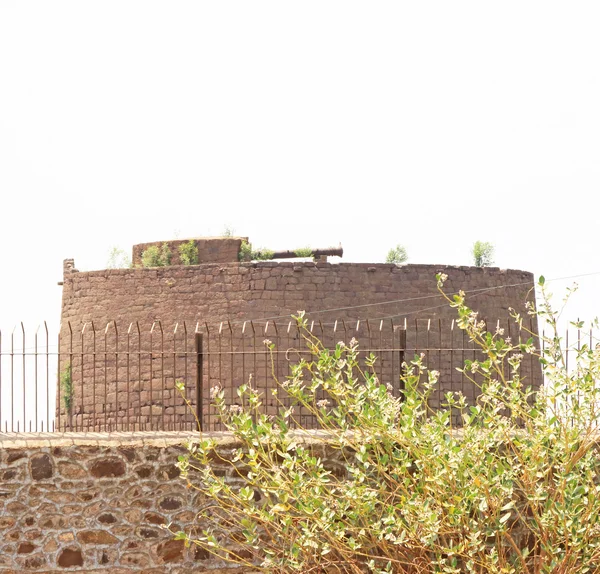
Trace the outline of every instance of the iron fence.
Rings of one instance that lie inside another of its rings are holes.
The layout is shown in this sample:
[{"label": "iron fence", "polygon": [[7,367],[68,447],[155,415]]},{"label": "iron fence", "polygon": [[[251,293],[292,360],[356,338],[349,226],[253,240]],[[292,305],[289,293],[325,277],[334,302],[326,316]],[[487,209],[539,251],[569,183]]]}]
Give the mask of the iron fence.
[{"label": "iron fence", "polygon": [[[67,322],[54,336],[45,323],[29,334],[22,323],[10,332],[0,332],[0,432],[179,430],[220,430],[222,426],[210,398],[210,389],[217,385],[223,388],[229,405],[238,402],[237,387],[249,381],[263,394],[263,407],[267,413],[275,414],[281,406],[291,406],[290,399],[281,389],[276,399],[270,391],[291,374],[291,365],[310,355],[302,332],[294,322],[254,322],[209,324],[181,322],[167,326],[158,321],[148,325],[137,323],[122,324],[112,321],[101,326],[93,322],[76,325]],[[479,352],[455,323],[438,320],[397,321],[385,320],[309,322],[309,331],[331,349],[339,341],[358,339],[362,360],[371,353],[377,357],[375,369],[380,380],[391,385],[393,394],[400,395],[402,363],[422,353],[427,367],[440,371],[440,382],[430,400],[431,408],[441,407],[447,391],[461,391],[471,402],[476,399],[479,388],[457,369],[467,360],[480,358]],[[540,365],[533,355],[520,369],[527,382],[538,387],[542,380]],[[315,427],[316,422],[309,413],[299,410],[295,420],[305,428]],[[503,326],[506,335],[517,341],[522,333],[508,320]],[[273,361],[264,342],[266,338],[274,344]],[[532,321],[528,330],[536,332]]]}]

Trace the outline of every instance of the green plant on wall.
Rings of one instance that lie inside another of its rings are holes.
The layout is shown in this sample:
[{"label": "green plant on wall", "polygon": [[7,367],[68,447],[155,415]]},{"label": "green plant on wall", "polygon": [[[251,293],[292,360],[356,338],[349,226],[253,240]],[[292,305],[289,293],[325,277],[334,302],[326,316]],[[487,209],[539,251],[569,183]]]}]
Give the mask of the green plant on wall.
[{"label": "green plant on wall", "polygon": [[253,249],[252,244],[246,241],[242,241],[240,248],[239,256],[239,260],[243,262],[252,261],[262,261],[269,260],[273,259],[274,252],[265,248],[260,248],[256,250]]},{"label": "green plant on wall", "polygon": [[300,258],[306,258],[313,257],[313,250],[311,247],[307,246],[306,247],[295,250],[295,255]]},{"label": "green plant on wall", "polygon": [[164,242],[160,248],[155,245],[149,247],[143,251],[141,259],[142,259],[142,267],[156,267],[169,266],[171,259],[171,252],[168,243]]},{"label": "green plant on wall", "polygon": [[387,255],[386,259],[386,263],[391,264],[400,264],[404,263],[408,260],[408,256],[405,247],[401,245],[398,245],[394,248],[390,249]]},{"label": "green plant on wall", "polygon": [[163,243],[160,249],[160,266],[167,266],[170,264],[171,260],[171,253],[169,245],[165,242],[166,243]]},{"label": "green plant on wall", "polygon": [[474,265],[478,267],[483,267],[492,266],[494,263],[493,257],[494,255],[494,247],[492,243],[488,242],[476,241],[473,245],[472,249],[472,253],[473,261]]},{"label": "green plant on wall", "polygon": [[115,269],[128,268],[132,267],[131,257],[126,253],[126,251],[118,247],[114,246],[110,250],[106,268],[109,269]]},{"label": "green plant on wall", "polygon": [[188,242],[180,244],[178,248],[179,256],[180,260],[183,265],[197,265],[199,261],[198,248],[196,241],[190,239]]},{"label": "green plant on wall", "polygon": [[156,267],[160,266],[160,251],[158,246],[153,245],[144,250],[141,257],[142,262],[142,266],[147,268],[150,267]]},{"label": "green plant on wall", "polygon": [[61,394],[66,411],[70,412],[73,404],[74,393],[74,389],[72,377],[72,369],[71,364],[72,363],[68,362],[63,369],[60,374],[60,384]]}]

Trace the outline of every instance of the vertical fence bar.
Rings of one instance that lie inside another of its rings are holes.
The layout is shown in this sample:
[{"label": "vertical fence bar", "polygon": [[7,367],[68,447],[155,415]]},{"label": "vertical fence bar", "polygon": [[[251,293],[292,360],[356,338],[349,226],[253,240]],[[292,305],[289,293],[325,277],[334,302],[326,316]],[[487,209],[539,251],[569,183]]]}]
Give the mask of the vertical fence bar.
[{"label": "vertical fence bar", "polygon": [[229,349],[230,359],[230,375],[229,373],[230,381],[230,401],[229,403],[230,405],[234,403],[234,354],[233,331],[230,321],[227,321],[228,326],[230,341]]},{"label": "vertical fence bar", "polygon": [[[164,346],[164,332],[162,326],[162,322],[158,321],[159,326],[160,330],[161,344],[161,405],[161,413],[162,429],[160,430],[165,430],[165,393],[166,391],[165,384],[164,355],[165,357]],[[157,426],[159,424],[157,421]]]},{"label": "vertical fence bar", "polygon": [[58,357],[56,380],[56,415],[55,422],[54,426],[56,430],[60,430],[61,426],[61,412],[60,389],[60,379],[61,357],[61,342],[62,322],[59,327],[57,338],[57,359]]},{"label": "vertical fence bar", "polygon": [[[49,340],[48,329],[46,321],[44,321],[44,327],[46,338],[46,396],[46,427],[48,432],[50,429],[50,412],[49,414],[50,406],[49,381]],[[44,431],[43,422],[41,430]]]},{"label": "vertical fence bar", "polygon": [[195,336],[196,358],[197,369],[196,378],[196,415],[198,429],[201,433],[204,429],[203,412],[204,414],[203,393],[203,337],[201,333],[196,332]]},{"label": "vertical fence bar", "polygon": [[[257,357],[256,336],[256,332],[253,321],[249,321],[251,326],[253,335],[252,334],[253,346],[252,344],[253,352],[253,371],[251,374],[252,378],[257,378],[257,363],[256,361]],[[256,424],[256,417],[253,413],[253,420]]]},{"label": "vertical fence bar", "polygon": [[[210,398],[210,391],[211,367],[211,352],[210,348],[211,342],[211,338],[210,329],[208,323],[205,323],[207,348],[206,354],[207,358],[207,370],[206,368],[207,376],[207,385],[208,395]],[[207,428],[210,429],[210,413],[209,411],[210,405],[207,405],[206,412],[207,410],[207,417],[206,424],[203,423],[203,428]],[[202,412],[204,413],[204,409]]]},{"label": "vertical fence bar", "polygon": [[[218,377],[219,385],[223,386],[223,376],[222,372],[223,366],[223,347],[222,336],[223,322],[219,323],[218,338],[218,359],[219,363],[218,365],[219,375]],[[224,393],[226,397],[226,389],[224,389]]]},{"label": "vertical fence bar", "polygon": [[93,321],[91,321],[92,337],[92,403],[93,407],[92,422],[92,427],[95,432],[96,428],[97,420],[96,418],[97,414],[96,391],[96,368],[97,356],[96,335],[96,331],[95,326]]},{"label": "vertical fence bar", "polygon": [[14,432],[14,402],[15,404],[14,395],[14,333],[15,327],[11,333],[11,351],[10,355],[11,361],[10,359],[11,385],[11,432]]},{"label": "vertical fence bar", "polygon": [[452,319],[450,330],[450,383],[453,390],[455,390],[454,380],[455,376],[454,353],[454,329],[455,321],[456,320]]},{"label": "vertical fence bar", "polygon": [[149,413],[150,429],[153,430],[153,411],[152,407],[153,405],[153,390],[154,382],[153,359],[153,333],[155,325],[155,321],[152,325],[150,332],[150,383],[149,390],[150,388],[149,403]]},{"label": "vertical fence bar", "polygon": [[114,320],[112,321],[115,332],[115,393],[114,426],[116,432],[118,430],[119,416],[119,410],[120,406],[119,399],[119,380],[118,376],[119,366],[119,333],[117,324]]},{"label": "vertical fence bar", "polygon": [[[177,368],[176,363],[176,344],[177,332],[179,323],[177,321],[174,326],[173,335],[173,351],[172,355],[173,375],[173,383],[171,392],[173,393],[173,400],[172,402],[173,414],[171,418],[171,430],[175,430],[175,422],[177,418],[176,397]],[[166,406],[166,399],[165,404]]]},{"label": "vertical fence bar", "polygon": [[[84,322],[81,332],[80,336],[81,350],[81,402],[82,424],[82,431],[83,429],[83,424],[85,408],[84,397],[84,370],[85,366],[84,355],[84,335],[87,324],[87,322]],[[89,428],[89,419],[88,421],[88,430]]]},{"label": "vertical fence bar", "polygon": [[109,323],[107,323],[104,332],[104,414],[104,429],[108,431],[108,414],[109,410],[107,408],[108,404],[108,388],[107,384],[108,374],[108,364],[107,341],[107,335]]},{"label": "vertical fence bar", "polygon": [[[35,406],[35,432],[38,432],[38,422],[39,424],[38,413],[38,335],[41,324],[37,326],[34,337],[34,373],[35,395],[34,408]],[[31,433],[31,427],[30,430]]]},{"label": "vertical fence bar", "polygon": [[[126,422],[127,430],[133,430],[131,427],[131,421],[130,417],[131,413],[130,386],[130,371],[131,349],[131,332],[133,325],[131,321],[127,331],[126,347],[127,351],[126,352]],[[139,380],[141,380],[140,373],[138,373]]]},{"label": "vertical fence bar", "polygon": [[[267,410],[267,398],[268,376],[269,350],[264,342],[268,337],[268,333],[269,321],[266,321],[264,331],[264,336],[262,348],[264,353],[265,361],[265,367],[264,390],[264,405]],[[260,391],[260,387],[259,382],[257,376],[256,385],[257,391]]]},{"label": "vertical fence bar", "polygon": [[[399,363],[400,373],[402,374],[403,365],[405,361],[405,356],[407,345],[407,325],[405,320],[404,326],[399,331]],[[404,377],[400,377],[399,388],[400,392],[405,390],[405,384],[403,378]]]},{"label": "vertical fence bar", "polygon": [[138,391],[137,420],[138,430],[142,430],[141,426],[142,420],[141,416],[142,396],[141,392],[142,384],[142,352],[141,331],[138,320],[136,322],[137,339],[138,375]]},{"label": "vertical fence bar", "polygon": [[[274,350],[275,372],[276,381],[280,381],[280,338],[279,331],[277,325],[275,321],[273,321],[273,325],[275,332],[276,346]],[[277,407],[275,398],[271,393],[268,401],[272,401],[273,407],[273,415],[277,414]],[[277,388],[278,383],[275,381],[273,381],[273,388]]]},{"label": "vertical fence bar", "polygon": [[[188,378],[188,355],[189,341],[188,336],[187,325],[186,321],[183,321],[184,337],[184,387],[183,385],[184,393],[187,398]],[[187,409],[187,405],[183,404],[186,406],[186,413],[180,424],[180,430],[182,430],[181,424],[183,428],[187,428],[186,419],[190,418]],[[190,430],[195,427],[192,425],[190,425]]]},{"label": "vertical fence bar", "polygon": [[247,322],[244,321],[242,326],[241,335],[240,339],[242,348],[242,384],[245,384],[247,380],[246,369],[246,352],[247,354],[246,348],[245,331]]}]

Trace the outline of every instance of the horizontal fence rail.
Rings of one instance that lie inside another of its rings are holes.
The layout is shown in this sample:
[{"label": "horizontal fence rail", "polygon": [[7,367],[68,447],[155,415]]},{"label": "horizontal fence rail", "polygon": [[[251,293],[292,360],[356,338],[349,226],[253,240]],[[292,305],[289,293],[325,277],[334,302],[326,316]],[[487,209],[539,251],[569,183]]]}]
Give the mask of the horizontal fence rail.
[{"label": "horizontal fence rail", "polygon": [[[59,333],[52,334],[45,323],[29,334],[22,323],[10,331],[0,331],[0,432],[179,430],[223,430],[210,396],[212,387],[223,387],[228,405],[240,404],[236,389],[249,381],[263,396],[263,408],[267,414],[276,414],[282,406],[291,406],[291,401],[282,388],[274,398],[272,391],[291,374],[291,366],[302,358],[309,359],[310,355],[302,332],[295,322],[237,323],[208,324],[184,322],[166,325],[158,321],[148,325],[112,321],[101,325],[91,322],[80,325],[63,324]],[[309,322],[308,331],[321,340],[325,348],[333,348],[340,340],[348,344],[353,337],[358,341],[362,362],[370,353],[376,356],[375,370],[381,382],[389,385],[396,396],[402,393],[402,363],[422,354],[426,367],[440,371],[439,384],[429,400],[431,408],[440,408],[448,391],[461,391],[470,403],[476,400],[478,389],[459,369],[465,361],[482,358],[479,352],[455,323],[438,320],[397,321],[384,320]],[[540,386],[542,379],[540,364],[530,355],[520,368],[527,385]],[[505,321],[501,329],[515,341],[529,338],[525,328],[522,334],[513,322]],[[317,423],[311,414],[300,409],[295,415],[296,424],[313,429]],[[275,345],[272,358],[265,344],[266,339]],[[528,330],[536,332],[532,321]]]}]

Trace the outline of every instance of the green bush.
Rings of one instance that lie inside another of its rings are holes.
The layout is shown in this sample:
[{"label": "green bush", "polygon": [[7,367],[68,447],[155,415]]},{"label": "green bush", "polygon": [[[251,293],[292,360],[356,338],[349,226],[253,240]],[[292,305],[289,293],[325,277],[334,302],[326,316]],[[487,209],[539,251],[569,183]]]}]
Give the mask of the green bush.
[{"label": "green bush", "polygon": [[[438,383],[439,373],[426,369],[421,355],[404,365],[402,397],[395,397],[377,374],[373,355],[359,363],[360,350],[356,340],[341,342],[328,350],[309,332],[302,313],[297,319],[313,358],[296,363],[287,379],[278,382],[275,399],[285,390],[296,404],[316,416],[324,431],[313,435],[316,446],[306,442],[294,408],[282,405],[276,417],[263,413],[263,395],[247,383],[237,389],[242,406],[225,404],[225,391],[217,386],[210,392],[223,423],[239,442],[232,455],[221,455],[216,440],[201,435],[178,461],[185,481],[200,492],[199,524],[194,533],[177,532],[176,537],[197,545],[229,561],[258,566],[263,572],[424,573],[530,574],[547,573],[577,574],[600,571],[600,460],[596,443],[600,369],[600,351],[583,344],[576,352],[577,360],[569,371],[565,366],[563,345],[556,328],[556,315],[545,298],[540,310],[528,309],[548,322],[553,331],[540,357],[532,334],[513,341],[501,329],[488,333],[461,293],[448,300],[458,313],[458,325],[482,351],[481,360],[467,361],[462,372],[473,381],[482,381],[478,403],[469,405],[462,394],[447,392],[443,409],[431,410],[427,399]],[[535,394],[521,377],[520,365],[526,355],[537,355],[545,368],[546,386]],[[325,448],[343,461],[344,473],[332,472],[322,459]],[[213,470],[215,461],[232,466],[227,472]],[[452,427],[457,413],[462,419],[461,429]],[[513,313],[514,320],[522,327],[522,317]],[[265,341],[268,351],[274,352],[272,342]],[[445,276],[438,276],[441,290]],[[543,277],[539,285],[545,296]]]},{"label": "green bush", "polygon": [[486,267],[494,265],[493,255],[494,257],[494,247],[492,243],[486,242],[476,241],[472,248],[472,253],[474,265],[478,267]]},{"label": "green bush", "polygon": [[311,247],[307,246],[307,247],[297,249],[294,253],[297,257],[302,258],[306,258],[313,257],[313,250]]},{"label": "green bush", "polygon": [[144,250],[141,258],[143,267],[156,267],[169,266],[171,259],[171,253],[169,245],[165,242],[160,247],[153,245]]},{"label": "green bush", "polygon": [[252,244],[246,241],[242,241],[240,248],[239,257],[240,262],[247,262],[257,260],[269,260],[273,259],[274,252],[265,248],[260,248],[256,250],[253,249]]},{"label": "green bush", "polygon": [[386,259],[386,263],[393,264],[400,264],[405,263],[408,259],[407,251],[402,245],[398,245],[394,248],[390,249],[387,255]]},{"label": "green bush", "polygon": [[199,261],[198,251],[198,247],[196,241],[190,240],[187,242],[179,245],[178,249],[180,260],[183,265],[197,265]]}]

